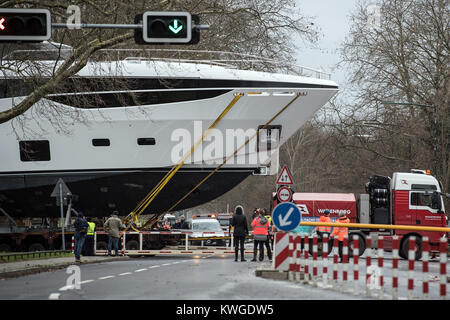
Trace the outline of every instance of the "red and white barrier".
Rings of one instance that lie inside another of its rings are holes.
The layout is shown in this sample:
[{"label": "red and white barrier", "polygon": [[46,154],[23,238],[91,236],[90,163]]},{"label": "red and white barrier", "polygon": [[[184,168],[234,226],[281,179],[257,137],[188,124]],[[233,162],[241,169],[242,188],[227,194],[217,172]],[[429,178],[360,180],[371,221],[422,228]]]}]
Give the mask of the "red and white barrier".
[{"label": "red and white barrier", "polygon": [[447,299],[446,298],[446,291],[447,279],[446,273],[447,257],[448,243],[446,238],[441,238],[440,243],[440,298],[443,300]]},{"label": "red and white barrier", "polygon": [[423,290],[423,299],[428,299],[429,291],[429,285],[428,281],[429,275],[429,264],[428,266],[429,260],[429,238],[427,237],[423,237],[422,240],[422,264],[423,284],[422,288]]},{"label": "red and white barrier", "polygon": [[317,236],[318,235],[314,234],[313,239],[313,272],[312,283],[314,287],[317,287],[317,281],[318,273],[317,266],[318,248],[318,241]]},{"label": "red and white barrier", "polygon": [[379,275],[379,285],[378,298],[383,300],[384,292],[383,288],[384,284],[383,270],[384,260],[384,250],[383,245],[384,237],[379,235],[378,240],[378,266],[380,274]]},{"label": "red and white barrier", "polygon": [[72,253],[74,253],[74,249],[75,243],[74,236],[72,236],[72,242],[71,247]]},{"label": "red and white barrier", "polygon": [[288,243],[289,251],[289,260],[288,279],[291,281],[295,280],[294,279],[294,273],[296,270],[295,264],[294,261],[294,238],[293,234],[289,234],[289,245]]},{"label": "red and white barrier", "polygon": [[338,289],[338,253],[336,252],[338,249],[338,239],[336,238],[334,238],[333,249],[334,247],[333,263],[333,290],[337,291]]},{"label": "red and white barrier", "polygon": [[295,255],[296,263],[296,270],[295,279],[298,283],[301,279],[300,273],[301,269],[301,236],[299,235],[295,238],[297,238],[296,245],[296,257]]},{"label": "red and white barrier", "polygon": [[344,293],[348,291],[348,264],[349,256],[348,241],[348,237],[346,236],[344,237],[343,246],[343,260],[342,258],[343,266],[343,277],[342,292],[344,292]]},{"label": "red and white barrier", "polygon": [[366,295],[370,297],[371,296],[370,283],[370,275],[371,257],[371,249],[372,251],[371,245],[372,241],[371,240],[371,236],[369,235],[366,239],[367,246],[366,253]]},{"label": "red and white barrier", "polygon": [[354,295],[359,295],[359,244],[359,238],[356,234],[353,237],[353,271],[354,291]]},{"label": "red and white barrier", "polygon": [[305,283],[309,283],[310,279],[309,267],[309,263],[308,259],[309,255],[309,239],[308,235],[305,235],[304,240],[304,263],[305,261],[304,270],[304,279]]},{"label": "red and white barrier", "polygon": [[273,261],[273,266],[275,270],[284,271],[289,271],[289,266],[290,262],[289,259],[290,255],[289,244],[289,234],[285,232],[275,232],[274,246]]},{"label": "red and white barrier", "polygon": [[414,298],[414,293],[413,295],[414,287],[414,271],[415,251],[415,236],[411,236],[409,239],[408,261],[408,299],[411,300]]},{"label": "red and white barrier", "polygon": [[328,235],[326,234],[325,233],[322,239],[323,243],[322,258],[323,265],[322,266],[323,270],[322,274],[322,278],[323,284],[325,288],[328,286]]},{"label": "red and white barrier", "polygon": [[397,236],[393,236],[393,243],[392,256],[393,254],[392,266],[393,270],[392,271],[392,299],[394,300],[398,300],[398,284],[399,286],[398,277],[398,271],[399,251],[399,237]]}]

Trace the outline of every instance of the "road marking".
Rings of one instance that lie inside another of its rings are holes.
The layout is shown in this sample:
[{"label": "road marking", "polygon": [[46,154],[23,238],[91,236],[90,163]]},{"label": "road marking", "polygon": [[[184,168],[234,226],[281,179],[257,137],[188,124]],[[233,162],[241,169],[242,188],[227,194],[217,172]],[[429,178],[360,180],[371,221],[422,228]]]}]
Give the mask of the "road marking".
[{"label": "road marking", "polygon": [[140,272],[148,270],[147,268],[145,268],[141,269],[135,270],[135,272]]},{"label": "road marking", "polygon": [[52,293],[50,294],[48,299],[51,300],[59,300],[60,294],[61,293]]},{"label": "road marking", "polygon": [[84,284],[89,283],[95,281],[93,280],[86,280],[81,282],[80,283],[80,284]]},{"label": "road marking", "polygon": [[167,264],[163,264],[160,266],[167,266],[172,264],[170,263],[165,263]]},{"label": "road marking", "polygon": [[110,279],[108,278],[113,278],[116,276],[110,275],[112,276],[107,276],[98,278],[99,280]]},{"label": "road marking", "polygon": [[59,289],[59,291],[65,291],[74,289],[75,287],[74,285],[70,285],[68,286],[64,286]]},{"label": "road marking", "polygon": [[157,268],[161,266],[159,265],[155,265],[148,268],[152,269],[150,268]]},{"label": "road marking", "polygon": [[129,275],[133,273],[130,272],[127,272],[119,274],[119,276]]}]

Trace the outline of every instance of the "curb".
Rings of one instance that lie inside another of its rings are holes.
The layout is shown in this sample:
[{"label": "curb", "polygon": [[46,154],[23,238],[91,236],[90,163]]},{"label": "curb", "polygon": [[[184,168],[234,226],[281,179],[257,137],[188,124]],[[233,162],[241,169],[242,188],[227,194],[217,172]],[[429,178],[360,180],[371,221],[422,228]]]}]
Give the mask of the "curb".
[{"label": "curb", "polygon": [[267,278],[265,279],[282,280],[288,280],[288,272],[286,271],[281,271],[270,269],[259,269],[255,270],[255,275],[258,277]]},{"label": "curb", "polygon": [[126,256],[124,257],[113,257],[101,260],[85,261],[81,263],[75,263],[75,261],[67,262],[60,263],[52,265],[44,265],[16,270],[10,271],[0,272],[0,279],[21,277],[23,276],[35,274],[44,272],[48,272],[62,269],[66,268],[71,265],[82,265],[98,263],[114,261],[127,260],[130,258]]}]

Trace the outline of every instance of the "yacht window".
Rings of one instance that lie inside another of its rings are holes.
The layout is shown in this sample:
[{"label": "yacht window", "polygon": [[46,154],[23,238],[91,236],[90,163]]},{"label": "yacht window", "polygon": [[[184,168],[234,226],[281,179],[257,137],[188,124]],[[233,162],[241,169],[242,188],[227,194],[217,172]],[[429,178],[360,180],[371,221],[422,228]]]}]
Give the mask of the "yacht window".
[{"label": "yacht window", "polygon": [[138,145],[155,145],[156,143],[155,138],[138,138],[137,141]]},{"label": "yacht window", "polygon": [[100,146],[110,146],[110,140],[108,139],[92,139],[92,145],[97,147]]},{"label": "yacht window", "polygon": [[34,140],[30,141],[19,141],[20,157],[21,161],[27,162],[28,161],[50,161],[50,148],[48,140]]}]

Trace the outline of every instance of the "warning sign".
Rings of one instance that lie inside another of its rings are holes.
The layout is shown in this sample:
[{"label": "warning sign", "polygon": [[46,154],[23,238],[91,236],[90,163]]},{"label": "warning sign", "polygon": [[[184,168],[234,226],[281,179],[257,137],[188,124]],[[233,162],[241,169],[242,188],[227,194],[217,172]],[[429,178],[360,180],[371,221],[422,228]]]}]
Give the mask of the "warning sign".
[{"label": "warning sign", "polygon": [[284,165],[282,170],[276,181],[276,184],[279,185],[292,185],[294,184],[291,173],[289,171],[286,165]]}]

